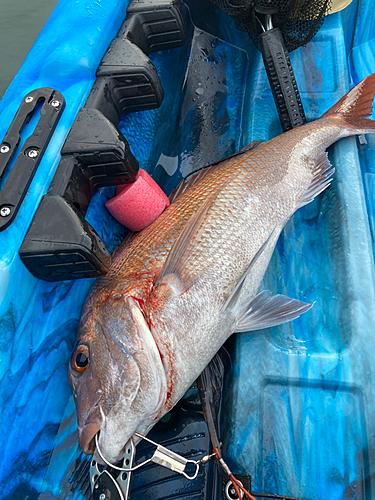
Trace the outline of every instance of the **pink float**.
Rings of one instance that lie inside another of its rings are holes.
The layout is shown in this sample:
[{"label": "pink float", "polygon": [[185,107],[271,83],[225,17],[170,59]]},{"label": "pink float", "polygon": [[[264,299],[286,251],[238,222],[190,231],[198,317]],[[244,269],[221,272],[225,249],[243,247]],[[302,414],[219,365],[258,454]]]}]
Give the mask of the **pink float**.
[{"label": "pink float", "polygon": [[105,203],[106,207],[114,218],[120,223],[132,231],[140,231],[149,225],[169,206],[169,202],[168,198],[155,181],[149,175],[145,170],[140,169],[134,183],[117,186],[116,192],[116,196]]}]

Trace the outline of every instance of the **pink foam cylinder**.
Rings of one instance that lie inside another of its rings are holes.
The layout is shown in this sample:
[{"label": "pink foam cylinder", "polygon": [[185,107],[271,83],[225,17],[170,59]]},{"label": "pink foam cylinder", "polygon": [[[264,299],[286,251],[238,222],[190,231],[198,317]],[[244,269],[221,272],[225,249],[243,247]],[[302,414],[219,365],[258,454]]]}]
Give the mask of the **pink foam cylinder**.
[{"label": "pink foam cylinder", "polygon": [[170,204],[168,198],[155,181],[149,175],[145,170],[140,169],[137,175],[135,182],[128,184],[117,186],[116,192],[116,196],[105,203],[106,207],[114,218],[120,223],[132,231],[140,231],[152,223]]}]

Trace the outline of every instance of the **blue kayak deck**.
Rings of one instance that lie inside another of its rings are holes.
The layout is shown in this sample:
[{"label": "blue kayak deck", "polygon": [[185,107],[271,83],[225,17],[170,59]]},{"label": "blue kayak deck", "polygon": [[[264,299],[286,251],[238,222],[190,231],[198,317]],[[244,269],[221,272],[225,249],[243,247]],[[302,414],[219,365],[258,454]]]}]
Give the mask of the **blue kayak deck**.
[{"label": "blue kayak deck", "polygon": [[[262,287],[315,304],[312,310],[294,322],[258,332],[238,335],[230,341],[234,369],[225,391],[223,430],[225,457],[234,471],[252,475],[254,490],[314,499],[375,499],[375,406],[372,389],[375,385],[375,294],[374,265],[375,197],[375,138],[367,136],[365,141],[348,137],[330,148],[329,157],[336,170],[333,184],[311,204],[298,211],[284,228]],[[125,18],[127,0],[77,1],[60,1],[0,104],[0,137],[4,136],[24,95],[37,87],[54,87],[64,94],[67,105],[14,224],[0,234],[0,319],[1,325],[0,360],[0,492],[3,499],[81,499],[84,493],[73,483],[67,488],[65,480],[79,463],[86,461],[78,446],[74,407],[66,374],[84,300],[94,280],[48,283],[35,279],[22,264],[17,253],[39,202],[47,190],[59,159],[59,152],[76,115],[90,91],[100,59]],[[237,31],[230,19],[207,2],[190,2],[189,38],[183,47],[151,55],[166,94],[160,109],[125,115],[120,128],[140,163],[169,194],[181,178],[197,168],[219,160],[255,140],[267,140],[282,132],[261,58],[245,34]],[[308,45],[293,52],[291,58],[308,120],[316,119],[356,83],[375,70],[375,15],[372,1],[361,0],[326,19],[321,30]],[[114,194],[114,187],[97,190],[86,217],[112,251],[125,233],[104,208],[104,202]]]}]

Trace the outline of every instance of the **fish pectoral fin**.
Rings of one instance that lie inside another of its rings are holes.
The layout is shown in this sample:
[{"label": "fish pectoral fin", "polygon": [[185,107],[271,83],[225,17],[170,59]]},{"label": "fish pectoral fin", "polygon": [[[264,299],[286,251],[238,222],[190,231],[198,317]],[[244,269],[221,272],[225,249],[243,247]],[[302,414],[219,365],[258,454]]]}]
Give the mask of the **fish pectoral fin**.
[{"label": "fish pectoral fin", "polygon": [[327,152],[325,152],[321,155],[320,155],[316,162],[315,167],[313,174],[313,178],[311,183],[305,192],[302,198],[297,206],[297,210],[298,209],[306,205],[312,201],[318,195],[322,192],[330,185],[335,169],[331,164],[328,158]]},{"label": "fish pectoral fin", "polygon": [[238,316],[234,332],[240,333],[262,329],[285,323],[295,319],[310,309],[313,305],[279,294],[276,295],[269,291],[262,291],[243,309]]},{"label": "fish pectoral fin", "polygon": [[157,279],[154,285],[154,289],[159,285],[164,282],[167,276],[174,276],[174,286],[175,292],[181,295],[189,289],[202,276],[198,275],[189,276],[186,270],[186,265],[191,256],[192,249],[195,247],[203,232],[206,224],[206,217],[209,210],[212,206],[217,196],[218,192],[216,191],[209,196],[192,216],[173,245],[171,250]]}]

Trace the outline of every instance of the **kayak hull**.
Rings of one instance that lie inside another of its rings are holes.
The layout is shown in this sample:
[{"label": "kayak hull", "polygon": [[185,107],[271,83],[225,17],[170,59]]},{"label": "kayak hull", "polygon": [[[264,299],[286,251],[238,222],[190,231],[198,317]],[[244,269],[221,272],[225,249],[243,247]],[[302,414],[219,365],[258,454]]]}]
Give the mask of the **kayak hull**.
[{"label": "kayak hull", "polygon": [[[252,490],[311,499],[372,499],[375,491],[375,445],[372,437],[375,426],[375,407],[372,396],[375,379],[374,342],[374,257],[375,141],[373,137],[344,139],[329,149],[329,157],[336,170],[334,181],[315,201],[297,212],[284,228],[261,287],[315,304],[311,311],[291,323],[262,331],[233,336],[228,343],[233,365],[224,389],[222,429],[224,457],[234,472],[252,475]],[[71,10],[68,0],[60,1],[0,104],[0,134],[3,138],[24,95],[39,87],[55,88],[63,94],[67,105],[14,223],[0,234],[1,343],[0,386],[1,461],[0,490],[4,499],[44,498],[79,499],[89,497],[88,460],[79,449],[74,405],[66,375],[84,299],[94,283],[94,279],[49,283],[34,278],[20,261],[18,251],[42,196],[46,193],[58,164],[60,151],[71,126],[92,87],[99,62],[124,19],[128,2],[79,0]],[[189,1],[185,7],[189,38],[183,47],[149,55],[160,76],[165,95],[161,108],[123,115],[119,126],[141,168],[146,169],[168,194],[189,172],[223,158],[255,140],[267,140],[282,132],[261,58],[246,35],[236,30],[232,21],[210,3]],[[309,44],[291,53],[291,59],[308,121],[319,117],[361,79],[375,71],[375,22],[372,2],[354,1],[345,9],[328,17],[320,31]],[[175,493],[189,499],[219,498],[221,480],[210,463],[195,484],[162,468],[141,471],[133,476],[133,491],[145,498],[172,498]],[[174,413],[151,432],[154,440],[181,436],[181,442],[192,444],[189,452],[198,457],[209,447],[207,433],[192,390]],[[93,196],[86,218],[112,252],[127,232],[111,218],[103,203],[114,195],[114,188],[101,188]],[[139,456],[146,452],[141,446]]]}]

